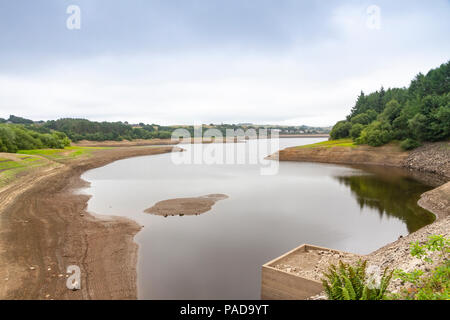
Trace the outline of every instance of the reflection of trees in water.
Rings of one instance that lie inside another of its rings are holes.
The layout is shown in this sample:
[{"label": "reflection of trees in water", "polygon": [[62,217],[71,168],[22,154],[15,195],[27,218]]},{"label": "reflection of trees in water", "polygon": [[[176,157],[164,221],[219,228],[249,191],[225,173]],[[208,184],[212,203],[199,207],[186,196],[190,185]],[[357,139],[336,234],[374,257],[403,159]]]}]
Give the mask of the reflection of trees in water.
[{"label": "reflection of trees in water", "polygon": [[377,210],[381,218],[385,215],[399,218],[404,221],[409,232],[413,232],[434,221],[435,216],[431,213],[418,206],[417,202],[421,194],[431,189],[431,188],[420,183],[410,178],[404,176],[382,175],[357,175],[353,176],[341,176],[335,177],[340,183],[350,188],[361,208],[366,207]]}]

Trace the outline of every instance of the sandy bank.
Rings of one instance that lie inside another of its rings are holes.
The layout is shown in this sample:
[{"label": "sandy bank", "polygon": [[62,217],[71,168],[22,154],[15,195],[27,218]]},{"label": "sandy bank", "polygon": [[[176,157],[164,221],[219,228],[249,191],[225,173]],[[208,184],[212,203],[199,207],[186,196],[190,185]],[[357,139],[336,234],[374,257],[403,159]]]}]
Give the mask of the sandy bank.
[{"label": "sandy bank", "polygon": [[151,146],[172,145],[176,145],[182,143],[189,143],[193,144],[202,143],[206,144],[213,143],[233,143],[238,142],[237,139],[217,138],[206,138],[202,139],[196,138],[189,139],[180,140],[164,139],[137,139],[130,141],[126,140],[120,141],[93,141],[83,140],[72,144],[73,146],[84,147],[121,147],[144,146]]},{"label": "sandy bank", "polygon": [[[119,141],[93,141],[83,140],[72,144],[73,146],[84,147],[120,147],[143,146],[166,145],[176,145],[180,143],[180,140],[164,139],[136,139],[131,141],[127,140]],[[225,137],[221,139],[219,138],[203,138],[205,139],[191,138],[189,143],[223,143],[228,143],[243,142],[243,139],[231,138],[227,138]],[[327,134],[294,134],[290,135],[279,135],[279,138],[327,138],[330,136]],[[187,143],[184,140],[183,143]]]},{"label": "sandy bank", "polygon": [[[89,196],[74,194],[73,190],[82,186],[86,183],[80,179],[81,174],[87,170],[102,166],[114,161],[130,157],[172,152],[173,147],[131,147],[106,150],[96,150],[91,156],[67,161],[43,170],[37,170],[9,185],[0,194],[0,299],[137,299],[136,276],[137,246],[133,240],[134,235],[140,230],[140,226],[130,220],[122,218],[107,218],[100,220],[85,212]],[[81,291],[71,291],[66,288],[65,281],[66,268],[70,265],[78,265],[81,269]]]},{"label": "sandy bank", "polygon": [[137,139],[130,141],[126,140],[120,141],[93,141],[83,140],[76,143],[72,143],[73,146],[84,147],[123,147],[142,146],[165,145],[171,145],[178,144],[178,141],[174,141],[170,139]]},{"label": "sandy bank", "polygon": [[277,155],[280,161],[292,161],[313,162],[343,164],[356,165],[368,165],[383,166],[402,167],[422,172],[430,173],[444,177],[447,181],[450,180],[450,142],[439,142],[437,143],[428,143],[421,147],[411,151],[403,151],[399,146],[391,144],[379,147],[372,147],[365,145],[350,147],[340,147],[342,146],[330,147],[303,148],[296,147],[286,148],[268,158],[276,158]]},{"label": "sandy bank", "polygon": [[279,161],[294,161],[317,162],[325,163],[348,164],[362,164],[371,165],[394,166],[401,167],[403,162],[408,158],[408,152],[403,152],[398,146],[388,145],[376,148],[368,146],[349,147],[311,148],[303,148],[293,147],[282,150],[279,153]]},{"label": "sandy bank", "polygon": [[212,194],[204,196],[189,198],[182,198],[172,199],[161,201],[157,203],[152,207],[144,211],[147,213],[164,216],[171,216],[198,215],[210,211],[213,205],[217,202],[228,198],[228,196],[221,194]]}]

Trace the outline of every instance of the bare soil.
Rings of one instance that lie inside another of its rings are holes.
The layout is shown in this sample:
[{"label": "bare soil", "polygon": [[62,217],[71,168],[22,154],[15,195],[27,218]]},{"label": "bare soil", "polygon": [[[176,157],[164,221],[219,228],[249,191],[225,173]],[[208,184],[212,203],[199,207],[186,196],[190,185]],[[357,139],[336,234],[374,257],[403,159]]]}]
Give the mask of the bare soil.
[{"label": "bare soil", "polygon": [[86,147],[124,147],[139,146],[162,145],[172,145],[177,144],[180,142],[169,139],[137,139],[130,141],[126,140],[120,141],[93,141],[83,140],[76,143],[72,143],[73,146]]},{"label": "bare soil", "polygon": [[210,211],[213,205],[218,201],[223,200],[228,198],[228,196],[223,194],[211,194],[209,195],[191,198],[180,198],[161,201],[157,203],[152,207],[144,211],[147,213],[164,216],[171,216],[198,215]]},{"label": "bare soil", "polygon": [[398,146],[392,145],[387,145],[379,147],[362,146],[352,147],[343,147],[339,146],[326,148],[299,148],[293,147],[282,150],[278,153],[279,159],[281,161],[294,161],[317,162],[326,163],[349,164],[354,164],[375,165],[401,167],[407,158],[409,153],[401,150]]},{"label": "bare soil", "polygon": [[191,138],[179,140],[165,139],[141,139],[117,141],[93,141],[83,140],[76,143],[72,143],[73,146],[84,147],[121,147],[144,146],[149,146],[172,145],[176,145],[182,143],[189,143],[193,144],[202,143],[206,144],[213,143],[231,143],[238,142],[238,140],[232,138],[228,139],[224,137],[223,139],[215,138]]},{"label": "bare soil", "polygon": [[[141,227],[133,221],[116,217],[98,219],[85,212],[89,196],[73,193],[74,189],[84,186],[86,182],[80,179],[81,174],[87,170],[102,166],[114,161],[130,157],[173,152],[174,147],[130,147],[105,150],[95,150],[92,156],[71,160],[31,172],[3,189],[0,194],[0,299],[137,299],[136,269],[138,245],[132,240]],[[66,289],[66,268],[70,265],[78,265],[81,269],[81,290],[73,291]]]}]

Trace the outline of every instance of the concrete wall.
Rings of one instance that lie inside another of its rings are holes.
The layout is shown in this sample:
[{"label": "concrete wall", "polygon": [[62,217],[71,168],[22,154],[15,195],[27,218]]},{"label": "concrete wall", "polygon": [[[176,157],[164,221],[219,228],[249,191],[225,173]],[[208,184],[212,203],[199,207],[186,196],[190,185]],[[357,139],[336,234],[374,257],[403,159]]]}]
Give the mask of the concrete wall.
[{"label": "concrete wall", "polygon": [[299,251],[314,250],[330,251],[338,253],[340,251],[305,244],[263,265],[262,270],[261,300],[303,300],[322,292],[323,288],[320,282],[304,278],[272,267],[288,256]]}]

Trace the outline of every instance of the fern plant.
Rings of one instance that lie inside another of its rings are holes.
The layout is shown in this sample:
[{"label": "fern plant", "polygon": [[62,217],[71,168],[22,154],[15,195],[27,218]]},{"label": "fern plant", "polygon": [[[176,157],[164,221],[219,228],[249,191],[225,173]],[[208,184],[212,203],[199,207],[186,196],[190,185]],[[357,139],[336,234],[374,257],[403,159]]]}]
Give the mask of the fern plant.
[{"label": "fern plant", "polygon": [[[407,272],[400,269],[395,271],[394,275],[408,285],[398,293],[391,296],[392,299],[419,300],[450,300],[450,238],[447,238],[442,235],[430,235],[428,241],[423,244],[416,241],[410,244],[410,252],[411,256],[418,258],[429,264],[428,271],[417,269]],[[437,255],[432,255],[433,252],[437,252]]]},{"label": "fern plant", "polygon": [[371,277],[372,275],[367,273],[367,261],[360,261],[354,266],[339,261],[338,266],[330,265],[328,271],[323,274],[325,278],[322,281],[324,289],[329,300],[381,300],[386,297],[387,289],[393,275],[393,271],[389,271],[385,269],[378,284]]}]

